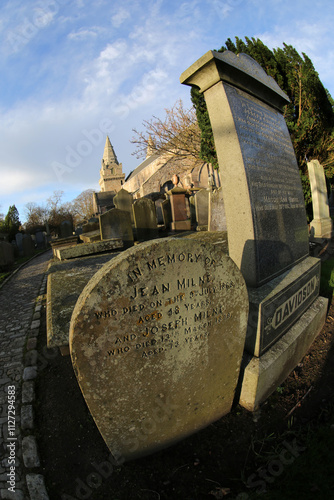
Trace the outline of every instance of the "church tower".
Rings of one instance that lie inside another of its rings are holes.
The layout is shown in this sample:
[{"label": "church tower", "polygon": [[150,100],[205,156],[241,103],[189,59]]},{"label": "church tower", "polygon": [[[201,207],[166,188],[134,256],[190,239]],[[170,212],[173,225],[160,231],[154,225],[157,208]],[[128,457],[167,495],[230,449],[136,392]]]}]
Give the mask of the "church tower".
[{"label": "church tower", "polygon": [[119,164],[115,153],[108,136],[107,135],[102,161],[102,165],[100,171],[100,178],[99,183],[101,192],[112,191],[116,193],[121,189],[125,179],[125,175],[122,171],[122,164]]}]

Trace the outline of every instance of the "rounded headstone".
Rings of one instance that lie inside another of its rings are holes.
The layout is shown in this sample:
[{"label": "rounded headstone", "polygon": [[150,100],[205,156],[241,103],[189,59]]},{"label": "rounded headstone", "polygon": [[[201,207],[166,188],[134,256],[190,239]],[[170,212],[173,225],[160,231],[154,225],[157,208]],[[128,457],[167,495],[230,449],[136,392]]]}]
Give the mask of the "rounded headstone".
[{"label": "rounded headstone", "polygon": [[73,366],[86,402],[105,441],[114,456],[127,460],[145,455],[168,446],[210,424],[230,411],[237,383],[247,328],[248,308],[248,295],[242,274],[233,262],[218,246],[211,243],[177,238],[167,238],[141,244],[124,252],[103,266],[93,277],[80,295],[72,316],[70,331],[70,347]]}]

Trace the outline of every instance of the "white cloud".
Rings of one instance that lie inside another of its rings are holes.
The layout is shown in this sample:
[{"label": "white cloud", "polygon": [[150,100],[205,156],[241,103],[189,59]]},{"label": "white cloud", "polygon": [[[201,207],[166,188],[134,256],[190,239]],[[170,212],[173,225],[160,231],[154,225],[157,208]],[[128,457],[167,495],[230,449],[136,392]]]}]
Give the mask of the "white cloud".
[{"label": "white cloud", "polygon": [[0,196],[2,197],[11,193],[15,193],[22,192],[26,190],[31,188],[36,187],[36,180],[32,176],[30,172],[21,172],[18,165],[15,167],[16,175],[13,175],[13,165],[8,165],[4,170],[1,175]]},{"label": "white cloud", "polygon": [[69,33],[68,37],[69,39],[81,41],[81,40],[93,37],[95,38],[97,36],[98,28],[94,28],[88,29],[80,28],[79,30],[75,32]]},{"label": "white cloud", "polygon": [[117,13],[113,15],[111,19],[113,27],[118,28],[130,17],[130,13],[129,10],[122,7],[117,11]]}]

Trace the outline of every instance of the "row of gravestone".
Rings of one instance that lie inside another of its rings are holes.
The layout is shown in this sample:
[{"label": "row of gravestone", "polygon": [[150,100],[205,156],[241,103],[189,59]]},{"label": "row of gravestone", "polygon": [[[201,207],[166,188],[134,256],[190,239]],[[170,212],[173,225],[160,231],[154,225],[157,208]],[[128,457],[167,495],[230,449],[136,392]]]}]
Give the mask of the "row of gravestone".
[{"label": "row of gravestone", "polygon": [[46,248],[47,244],[47,238],[46,233],[40,231],[33,235],[20,233],[15,234],[15,241],[12,242],[12,244],[15,244],[18,250],[19,255],[28,256],[33,254],[36,249],[42,249]]},{"label": "row of gravestone", "polygon": [[[215,232],[194,232],[183,237],[156,239],[130,248],[109,260],[87,281],[71,312],[69,342],[73,367],[86,402],[107,445],[115,458],[128,460],[148,454],[172,444],[218,419],[230,411],[238,382],[240,386],[239,403],[254,411],[283,381],[300,361],[324,324],[329,300],[319,297],[320,260],[309,256],[309,239],[305,208],[298,167],[282,111],[289,99],[254,60],[244,54],[220,53],[210,51],[182,75],[182,83],[198,86],[204,94],[213,131],[220,168],[228,235],[228,253]],[[173,229],[187,229],[187,215],[183,202],[186,193],[176,186],[170,194]]]},{"label": "row of gravestone", "polygon": [[24,257],[28,257],[34,254],[36,249],[42,249],[46,248],[47,244],[47,240],[46,233],[38,232],[34,235],[19,233],[17,233],[14,240],[10,243],[4,241],[0,241],[0,269],[9,269],[14,263],[16,256]]},{"label": "row of gravestone", "polygon": [[[168,230],[196,227],[197,229],[226,230],[226,222],[224,214],[224,207],[221,189],[214,191],[202,189],[189,195],[187,191],[179,188],[175,188],[168,192],[167,197],[153,201],[149,197],[134,201],[132,195],[122,188],[113,199],[116,209],[130,213],[130,222],[135,230],[135,236],[140,242],[157,236],[158,227],[162,226]],[[113,221],[114,216],[110,213],[105,213],[100,216],[106,220],[102,224],[101,239],[109,239],[108,220]],[[65,238],[73,235],[73,227],[71,221],[64,221],[60,226],[60,237]],[[82,229],[84,233],[97,230],[96,226],[87,227]],[[80,229],[76,234],[80,234]]]}]

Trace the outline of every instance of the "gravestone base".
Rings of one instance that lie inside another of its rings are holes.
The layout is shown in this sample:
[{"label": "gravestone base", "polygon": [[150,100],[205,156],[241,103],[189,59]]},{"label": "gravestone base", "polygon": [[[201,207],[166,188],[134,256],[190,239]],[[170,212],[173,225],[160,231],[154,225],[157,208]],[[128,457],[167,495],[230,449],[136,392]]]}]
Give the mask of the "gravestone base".
[{"label": "gravestone base", "polygon": [[171,227],[172,231],[190,231],[191,229],[191,223],[190,218],[189,220],[177,221],[175,221],[171,222]]},{"label": "gravestone base", "polygon": [[53,253],[53,255],[55,258],[57,249],[61,248],[62,247],[69,247],[77,245],[78,241],[78,237],[75,235],[65,238],[58,238],[53,240],[52,239],[50,243]]},{"label": "gravestone base", "polygon": [[80,234],[79,237],[80,240],[85,243],[89,243],[97,241],[101,241],[100,229],[98,229],[96,230]]},{"label": "gravestone base", "polygon": [[48,269],[47,296],[47,304],[46,308],[47,316],[47,348],[59,348],[63,356],[69,354],[69,332],[71,316],[76,303],[83,289],[96,272],[104,265],[117,255],[117,253],[105,253],[101,255],[82,257],[75,259],[51,262]]},{"label": "gravestone base", "polygon": [[330,218],[323,218],[321,219],[313,219],[310,224],[310,229],[311,239],[314,238],[320,238],[331,239],[333,232],[332,233],[333,226],[332,219]]},{"label": "gravestone base", "polygon": [[97,254],[111,251],[111,250],[123,248],[123,241],[119,238],[113,238],[107,240],[91,242],[92,243],[84,243],[69,247],[56,249],[55,255],[59,260],[70,259],[81,257],[89,255]]},{"label": "gravestone base", "polygon": [[321,262],[318,258],[308,257],[304,260],[262,286],[257,288],[248,287],[250,309],[245,349],[250,355],[260,356],[278,340],[295,322],[305,311],[319,295],[320,279],[320,270]]},{"label": "gravestone base", "polygon": [[306,354],[315,338],[319,335],[325,321],[328,304],[328,299],[322,297],[318,297],[293,326],[267,351],[260,357],[246,355],[243,361],[243,377],[239,404],[250,411],[255,411],[288,376]]}]

